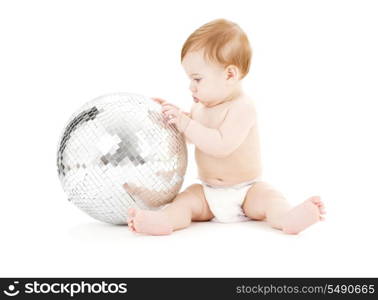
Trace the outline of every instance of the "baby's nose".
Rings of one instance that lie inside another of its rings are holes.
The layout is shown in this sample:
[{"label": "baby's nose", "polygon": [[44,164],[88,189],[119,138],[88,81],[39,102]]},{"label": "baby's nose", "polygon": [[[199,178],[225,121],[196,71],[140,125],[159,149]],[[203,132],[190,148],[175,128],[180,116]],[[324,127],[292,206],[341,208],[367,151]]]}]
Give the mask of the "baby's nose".
[{"label": "baby's nose", "polygon": [[197,91],[196,86],[195,88],[194,84],[191,83],[189,87],[190,91],[193,93]]}]

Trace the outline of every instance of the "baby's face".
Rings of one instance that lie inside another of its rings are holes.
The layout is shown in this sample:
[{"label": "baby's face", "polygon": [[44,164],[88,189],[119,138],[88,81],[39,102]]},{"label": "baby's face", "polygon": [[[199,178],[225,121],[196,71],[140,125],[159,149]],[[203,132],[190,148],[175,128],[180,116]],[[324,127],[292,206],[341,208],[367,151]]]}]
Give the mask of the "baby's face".
[{"label": "baby's face", "polygon": [[195,102],[200,102],[204,105],[210,107],[222,102],[228,95],[230,91],[230,85],[227,81],[227,75],[224,67],[222,66],[206,60],[203,55],[203,50],[187,53],[182,62],[183,67],[190,80],[190,84],[189,88]]}]

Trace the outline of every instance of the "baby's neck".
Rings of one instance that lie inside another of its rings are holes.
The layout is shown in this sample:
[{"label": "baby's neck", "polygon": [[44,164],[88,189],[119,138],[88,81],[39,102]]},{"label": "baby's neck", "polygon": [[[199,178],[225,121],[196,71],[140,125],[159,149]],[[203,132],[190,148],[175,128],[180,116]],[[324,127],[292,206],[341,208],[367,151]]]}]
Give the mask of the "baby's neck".
[{"label": "baby's neck", "polygon": [[243,90],[241,85],[238,85],[235,89],[230,92],[226,97],[221,100],[211,103],[203,104],[207,107],[212,107],[217,106],[224,103],[228,102],[233,101],[242,97],[244,94]]},{"label": "baby's neck", "polygon": [[242,87],[240,83],[224,100],[223,102],[226,102],[235,100],[241,98],[244,93]]}]

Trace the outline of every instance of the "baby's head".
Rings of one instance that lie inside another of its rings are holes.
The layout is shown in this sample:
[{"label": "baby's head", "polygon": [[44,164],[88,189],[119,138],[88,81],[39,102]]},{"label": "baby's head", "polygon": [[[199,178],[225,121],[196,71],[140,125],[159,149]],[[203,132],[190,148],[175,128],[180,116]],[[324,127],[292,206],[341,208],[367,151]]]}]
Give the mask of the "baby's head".
[{"label": "baby's head", "polygon": [[225,101],[231,100],[241,92],[241,81],[247,74],[249,70],[252,52],[247,36],[244,32],[237,24],[224,19],[217,19],[201,26],[190,35],[182,47],[181,56],[181,61],[184,69],[190,79],[190,88],[194,101],[199,101],[206,106],[212,106]]}]

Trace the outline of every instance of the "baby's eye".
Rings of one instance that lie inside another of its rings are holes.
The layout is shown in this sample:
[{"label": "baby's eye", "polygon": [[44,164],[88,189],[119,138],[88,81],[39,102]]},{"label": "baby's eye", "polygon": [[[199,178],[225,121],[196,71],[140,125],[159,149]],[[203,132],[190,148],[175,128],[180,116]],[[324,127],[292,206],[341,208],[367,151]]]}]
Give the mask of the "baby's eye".
[{"label": "baby's eye", "polygon": [[197,81],[195,82],[200,82],[201,79],[197,79],[199,78],[193,80]]}]

